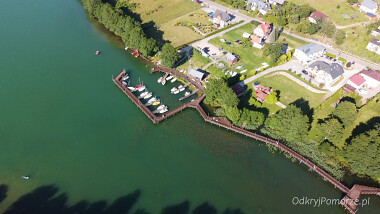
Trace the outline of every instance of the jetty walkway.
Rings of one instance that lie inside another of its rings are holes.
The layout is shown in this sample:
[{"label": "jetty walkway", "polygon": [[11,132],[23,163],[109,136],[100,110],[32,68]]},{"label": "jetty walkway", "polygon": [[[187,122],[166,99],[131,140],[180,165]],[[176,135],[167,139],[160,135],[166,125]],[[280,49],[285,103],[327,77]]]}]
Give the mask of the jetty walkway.
[{"label": "jetty walkway", "polygon": [[[121,79],[125,71],[120,72],[113,80],[118,87],[150,118],[154,123],[158,123],[182,111],[187,108],[193,108],[198,111],[206,122],[219,126],[246,136],[266,143],[276,147],[299,161],[299,162],[304,164],[313,171],[320,175],[323,179],[329,182],[346,194],[340,203],[351,213],[354,214],[358,209],[359,198],[363,194],[380,195],[380,188],[377,188],[359,185],[355,185],[350,189],[315,164],[282,143],[280,142],[260,135],[233,125],[224,117],[209,117],[202,108],[200,104],[206,96],[203,94],[199,97],[183,105],[160,116],[157,116],[153,113],[125,86],[121,83]],[[203,92],[203,88],[198,81],[198,83],[192,80],[182,73],[173,69],[170,69],[162,67],[157,67],[151,71],[152,73],[158,71],[175,75],[188,81],[194,85],[199,91]]]}]

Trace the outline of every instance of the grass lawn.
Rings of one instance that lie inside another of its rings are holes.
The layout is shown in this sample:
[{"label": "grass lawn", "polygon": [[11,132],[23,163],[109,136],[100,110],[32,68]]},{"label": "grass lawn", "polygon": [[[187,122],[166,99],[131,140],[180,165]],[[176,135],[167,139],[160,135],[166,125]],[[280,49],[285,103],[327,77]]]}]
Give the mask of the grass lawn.
[{"label": "grass lawn", "polygon": [[309,42],[307,42],[303,40],[301,40],[290,35],[283,33],[282,33],[278,39],[278,41],[285,43],[287,43],[289,47],[294,48],[299,47],[308,43]]},{"label": "grass lawn", "polygon": [[287,106],[297,100],[302,98],[308,101],[311,108],[318,106],[321,102],[322,97],[326,94],[319,94],[311,92],[288,78],[282,75],[278,75],[274,76],[268,77],[265,76],[258,79],[257,82],[265,86],[271,87],[274,91],[280,90],[279,97],[279,101]]},{"label": "grass lawn", "polygon": [[194,16],[189,16],[195,13],[199,14],[203,14],[207,15],[207,14],[204,10],[198,9],[200,10],[192,11],[182,16],[170,20],[161,24],[160,23],[160,28],[164,33],[163,38],[172,42],[172,44],[176,47],[193,41],[199,39],[203,38],[203,36],[188,27],[182,26],[175,26],[175,24],[181,21],[187,21],[193,23],[200,23],[205,24],[210,23],[212,22],[207,19],[206,19]]},{"label": "grass lawn", "polygon": [[221,37],[217,37],[210,40],[210,43],[215,45],[217,47],[223,47],[224,51],[231,52],[240,56],[240,61],[232,66],[232,68],[236,67],[240,65],[244,65],[244,69],[248,69],[248,71],[261,67],[261,63],[265,62],[269,63],[269,59],[263,56],[263,49],[259,49],[252,47],[242,47],[244,46],[233,43],[237,40],[243,40],[242,34],[245,32],[252,33],[254,28],[258,25],[249,23],[231,31],[223,35],[223,39],[231,43],[234,46],[232,47],[220,41]]},{"label": "grass lawn", "polygon": [[[192,68],[195,69],[202,68],[206,65],[212,61],[210,59],[203,56],[198,52],[194,50],[191,58]],[[189,68],[189,61],[187,60],[185,60],[185,62],[179,66],[178,65],[177,70],[183,70],[181,69],[188,70]]]},{"label": "grass lawn", "polygon": [[139,4],[137,8],[132,12],[137,13],[141,15],[141,19],[145,22],[153,21],[157,24],[160,24],[176,18],[184,15],[190,12],[201,8],[202,7],[198,4],[189,0],[156,0],[152,1],[148,0],[129,0],[130,3],[135,3]]},{"label": "grass lawn", "polygon": [[369,41],[374,38],[376,38],[371,35],[367,35],[367,29],[363,26],[357,26],[356,29],[349,28],[347,28],[343,30],[347,33],[347,37],[344,43],[338,47],[342,49],[355,54],[361,57],[366,58],[374,62],[380,62],[380,56],[367,50],[366,47]]},{"label": "grass lawn", "polygon": [[[307,3],[311,5],[311,6],[325,14],[334,22],[338,25],[342,26],[352,24],[358,22],[365,22],[369,20],[365,17],[365,12],[360,12],[358,7],[351,7],[347,5],[347,1],[345,0],[289,0],[290,2],[299,3],[303,3],[303,4]],[[355,18],[354,19],[346,18],[343,17],[342,14],[347,14],[350,16],[355,16]],[[339,4],[340,8],[338,10],[337,7]]]}]

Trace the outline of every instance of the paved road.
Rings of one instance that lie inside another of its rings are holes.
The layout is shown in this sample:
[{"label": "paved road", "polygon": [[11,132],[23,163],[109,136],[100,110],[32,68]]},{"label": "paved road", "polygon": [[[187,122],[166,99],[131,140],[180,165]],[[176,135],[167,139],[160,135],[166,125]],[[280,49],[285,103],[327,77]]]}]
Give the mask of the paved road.
[{"label": "paved road", "polygon": [[[359,63],[367,67],[367,66],[377,70],[380,70],[380,65],[379,63],[375,63],[368,60],[343,51],[338,49],[326,48],[326,51],[338,56],[342,57],[348,60],[349,61],[354,61]],[[250,17],[239,12],[239,10],[235,9],[231,9],[211,1],[212,0],[204,0],[203,2],[211,8],[214,9],[218,9],[223,11],[227,11],[235,16],[240,19],[242,19],[248,21],[255,21],[262,22],[262,20]],[[282,32],[292,36],[305,41],[317,43],[324,46],[327,45],[323,43],[318,41],[314,41],[294,34],[285,30]],[[221,35],[225,32],[221,32],[220,35]]]}]

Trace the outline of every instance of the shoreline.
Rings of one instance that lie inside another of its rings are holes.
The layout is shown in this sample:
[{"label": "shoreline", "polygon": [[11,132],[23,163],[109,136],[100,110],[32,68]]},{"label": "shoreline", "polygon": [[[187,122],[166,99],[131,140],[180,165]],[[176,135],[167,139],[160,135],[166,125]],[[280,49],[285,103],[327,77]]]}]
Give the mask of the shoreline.
[{"label": "shoreline", "polygon": [[[376,195],[380,196],[380,188],[371,187],[362,185],[354,184],[351,189],[350,189],[321,168],[305,157],[296,152],[279,141],[257,134],[239,127],[235,126],[225,117],[209,117],[200,105],[206,95],[202,93],[201,96],[159,117],[152,118],[141,105],[137,105],[152,121],[154,123],[158,123],[177,113],[186,109],[187,108],[193,108],[197,110],[205,121],[231,131],[235,132],[276,147],[307,166],[311,170],[315,172],[334,186],[335,188],[339,188],[345,195],[339,203],[352,214],[356,213],[359,205],[358,203],[359,199],[362,194],[371,195]],[[134,99],[126,91],[131,92],[126,88],[124,89],[121,83],[120,79],[124,71],[122,71],[112,80],[132,101],[136,103]],[[165,73],[173,74],[172,70],[177,71],[174,69],[165,68],[158,65],[154,71],[159,71]],[[198,88],[196,84],[192,86]],[[193,84],[191,80],[189,84]]]}]

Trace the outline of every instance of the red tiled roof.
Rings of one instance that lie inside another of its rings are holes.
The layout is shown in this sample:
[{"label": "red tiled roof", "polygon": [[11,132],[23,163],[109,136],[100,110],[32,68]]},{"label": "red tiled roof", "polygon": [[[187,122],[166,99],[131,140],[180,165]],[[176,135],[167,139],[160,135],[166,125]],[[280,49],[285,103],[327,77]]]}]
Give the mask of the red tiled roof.
[{"label": "red tiled roof", "polygon": [[380,81],[380,73],[374,70],[365,70],[360,73],[363,74],[374,79],[378,81]]},{"label": "red tiled roof", "polygon": [[356,88],[348,84],[346,84],[343,89],[344,91],[352,93],[355,92]]},{"label": "red tiled roof", "polygon": [[324,18],[328,18],[328,16],[319,11],[316,11],[312,13],[310,17],[314,19],[319,18],[323,19]]},{"label": "red tiled roof", "polygon": [[265,34],[269,33],[271,29],[270,25],[268,21],[267,21],[264,23],[260,24],[260,26],[264,34]]},{"label": "red tiled roof", "polygon": [[356,74],[350,78],[350,81],[354,83],[354,84],[358,86],[362,85],[365,81],[365,79],[361,76],[357,74]]},{"label": "red tiled roof", "polygon": [[264,102],[266,97],[272,92],[273,92],[273,89],[271,89],[267,87],[260,85],[256,87],[255,88],[255,93],[256,97],[260,102]]},{"label": "red tiled roof", "polygon": [[261,43],[261,38],[253,35],[251,37],[251,41],[257,43]]}]

